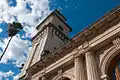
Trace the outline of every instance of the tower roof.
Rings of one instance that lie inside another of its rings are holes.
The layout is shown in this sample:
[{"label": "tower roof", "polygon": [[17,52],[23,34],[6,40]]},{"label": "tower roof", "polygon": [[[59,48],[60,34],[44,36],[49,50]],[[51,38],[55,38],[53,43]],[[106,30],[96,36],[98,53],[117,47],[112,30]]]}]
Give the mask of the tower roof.
[{"label": "tower roof", "polygon": [[40,26],[41,25],[51,16],[54,15],[62,21],[70,30],[71,32],[72,30],[72,29],[69,25],[64,22],[68,20],[56,9],[57,10],[55,10],[46,17],[36,28],[37,30]]}]

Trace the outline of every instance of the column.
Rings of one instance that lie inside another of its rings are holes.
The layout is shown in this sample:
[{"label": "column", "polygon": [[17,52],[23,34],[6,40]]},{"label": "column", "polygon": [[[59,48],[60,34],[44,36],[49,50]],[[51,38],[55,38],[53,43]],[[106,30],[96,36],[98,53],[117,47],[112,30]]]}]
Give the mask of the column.
[{"label": "column", "polygon": [[86,60],[86,62],[87,74],[88,80],[100,80],[99,71],[99,65],[97,65],[96,55],[95,54],[91,52],[87,52],[85,56]]},{"label": "column", "polygon": [[75,79],[78,80],[86,80],[85,77],[86,79],[85,74],[85,70],[83,56],[81,55],[75,59]]}]

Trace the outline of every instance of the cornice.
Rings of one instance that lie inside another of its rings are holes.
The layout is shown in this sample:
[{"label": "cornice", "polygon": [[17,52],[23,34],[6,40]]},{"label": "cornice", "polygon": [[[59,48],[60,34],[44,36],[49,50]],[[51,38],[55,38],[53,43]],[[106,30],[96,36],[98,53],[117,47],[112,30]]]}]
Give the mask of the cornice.
[{"label": "cornice", "polygon": [[118,6],[112,10],[99,19],[95,22],[86,28],[81,32],[77,34],[77,35],[72,38],[74,40],[78,42],[78,40],[80,44],[81,42],[81,44],[87,41],[89,41],[93,39],[95,37],[106,31],[106,30],[119,23],[120,21],[120,6]]},{"label": "cornice", "polygon": [[58,31],[68,40],[69,40],[69,37],[67,36],[61,31],[57,28],[55,27],[56,26],[51,23],[49,23],[49,24],[44,26],[41,31],[40,31],[30,40],[33,41],[36,37],[40,37],[38,35],[42,33],[47,27],[52,27],[56,29]]}]

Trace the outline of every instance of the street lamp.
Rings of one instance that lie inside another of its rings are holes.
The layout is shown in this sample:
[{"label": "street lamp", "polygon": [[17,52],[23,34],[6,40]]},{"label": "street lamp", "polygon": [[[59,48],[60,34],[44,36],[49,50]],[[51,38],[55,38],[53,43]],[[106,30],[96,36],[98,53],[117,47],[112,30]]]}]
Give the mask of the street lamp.
[{"label": "street lamp", "polygon": [[22,27],[21,23],[17,22],[12,22],[14,23],[9,23],[8,26],[8,35],[10,38],[10,40],[9,40],[7,45],[4,51],[3,52],[3,53],[0,58],[0,62],[5,53],[9,45],[9,44],[13,37],[14,36],[20,31],[24,28]]}]

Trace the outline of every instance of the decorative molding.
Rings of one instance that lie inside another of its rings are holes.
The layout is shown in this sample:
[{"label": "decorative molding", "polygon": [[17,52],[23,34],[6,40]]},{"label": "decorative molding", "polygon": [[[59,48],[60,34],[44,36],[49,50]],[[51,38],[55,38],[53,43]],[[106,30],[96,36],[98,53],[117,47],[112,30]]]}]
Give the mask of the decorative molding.
[{"label": "decorative molding", "polygon": [[89,42],[87,41],[83,43],[83,49],[85,49],[89,47]]},{"label": "decorative molding", "polygon": [[62,69],[61,69],[59,70],[58,71],[58,75],[62,75]]},{"label": "decorative molding", "polygon": [[75,80],[75,77],[73,73],[65,72],[67,73],[63,73],[63,77],[65,78],[69,78],[71,80]]},{"label": "decorative molding", "polygon": [[120,48],[116,48],[115,46],[112,46],[109,51],[106,51],[108,52],[103,54],[105,54],[102,58],[100,64],[100,66],[102,74],[106,74],[111,61],[112,61],[113,58],[119,54],[120,50]]},{"label": "decorative molding", "polygon": [[62,79],[63,75],[62,69],[61,69],[59,70],[58,71],[57,77],[56,75],[52,80],[57,80]]},{"label": "decorative molding", "polygon": [[52,80],[61,80],[65,78],[69,78],[71,80],[75,80],[75,77],[73,73],[69,72],[65,72],[63,73],[61,69],[59,70],[58,71],[58,75],[53,78]]},{"label": "decorative molding", "polygon": [[59,71],[58,69],[58,77],[60,80],[63,76],[63,72],[61,68]]},{"label": "decorative molding", "polygon": [[120,48],[120,38],[116,38],[118,39],[113,40],[113,43],[116,48]]}]

